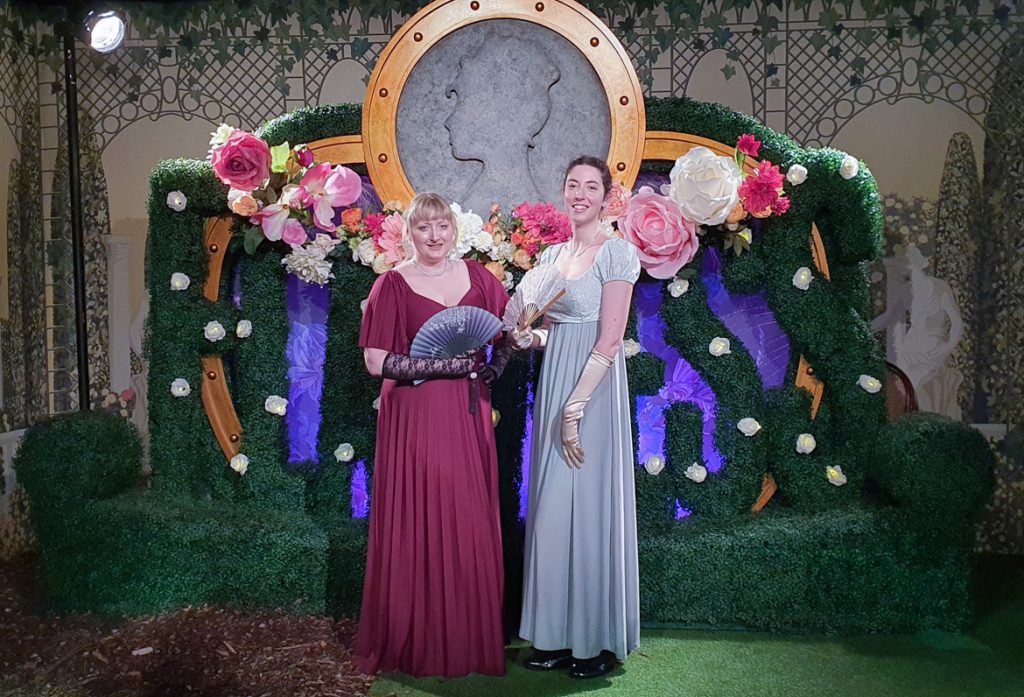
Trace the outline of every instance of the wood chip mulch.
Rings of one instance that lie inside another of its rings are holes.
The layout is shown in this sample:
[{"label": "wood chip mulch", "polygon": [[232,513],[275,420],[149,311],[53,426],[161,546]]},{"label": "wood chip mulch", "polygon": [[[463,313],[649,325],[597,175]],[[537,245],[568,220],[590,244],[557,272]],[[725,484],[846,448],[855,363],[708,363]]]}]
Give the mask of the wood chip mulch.
[{"label": "wood chip mulch", "polygon": [[212,697],[253,696],[366,696],[373,679],[362,674],[351,662],[356,627],[354,620],[206,607],[189,607],[171,614],[114,620],[86,615],[54,616],[41,605],[36,565],[32,559],[24,557],[0,563],[0,694],[16,696],[81,697],[94,695],[137,696],[203,695]]}]

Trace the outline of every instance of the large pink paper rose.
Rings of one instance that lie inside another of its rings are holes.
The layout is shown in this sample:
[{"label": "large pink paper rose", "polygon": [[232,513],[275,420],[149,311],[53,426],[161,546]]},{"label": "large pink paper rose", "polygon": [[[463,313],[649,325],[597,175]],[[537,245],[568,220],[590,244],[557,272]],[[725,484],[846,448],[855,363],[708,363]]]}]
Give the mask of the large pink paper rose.
[{"label": "large pink paper rose", "polygon": [[643,187],[629,202],[625,212],[617,223],[625,239],[637,247],[641,265],[653,278],[670,279],[686,264],[694,258],[698,249],[697,225],[691,221],[684,219],[678,204],[670,198],[656,193],[649,187]]},{"label": "large pink paper rose", "polygon": [[235,189],[250,192],[260,187],[270,175],[271,156],[268,144],[254,134],[240,130],[235,130],[223,145],[213,150],[211,160],[215,174],[222,182]]}]

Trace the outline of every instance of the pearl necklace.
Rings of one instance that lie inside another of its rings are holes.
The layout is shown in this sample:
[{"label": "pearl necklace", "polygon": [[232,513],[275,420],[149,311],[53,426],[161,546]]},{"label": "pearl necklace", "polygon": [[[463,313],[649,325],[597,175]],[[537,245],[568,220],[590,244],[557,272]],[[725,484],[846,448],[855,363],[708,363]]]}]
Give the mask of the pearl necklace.
[{"label": "pearl necklace", "polygon": [[446,256],[444,264],[440,272],[434,273],[427,273],[413,257],[412,263],[420,275],[427,277],[439,277],[443,275],[447,272],[449,264],[449,260]]}]

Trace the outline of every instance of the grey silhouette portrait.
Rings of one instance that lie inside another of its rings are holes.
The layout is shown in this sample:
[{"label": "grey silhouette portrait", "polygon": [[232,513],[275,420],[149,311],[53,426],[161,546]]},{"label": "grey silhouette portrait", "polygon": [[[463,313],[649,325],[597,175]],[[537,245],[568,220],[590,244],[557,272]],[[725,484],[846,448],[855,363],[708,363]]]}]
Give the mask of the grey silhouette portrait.
[{"label": "grey silhouette portrait", "polygon": [[506,211],[522,202],[559,202],[564,165],[582,152],[607,156],[611,131],[607,97],[590,63],[568,40],[539,25],[520,20],[488,20],[462,27],[435,44],[414,67],[403,89],[397,116],[397,139],[400,162],[415,191],[434,190],[484,216],[492,204],[500,203]]},{"label": "grey silhouette portrait", "polygon": [[[549,90],[560,79],[560,72],[547,51],[541,46],[535,46],[509,33],[506,28],[490,30],[477,50],[464,56],[459,62],[459,70],[445,94],[455,102],[454,110],[443,124],[448,132],[453,157],[459,160],[476,160],[482,164],[482,172],[457,199],[461,201],[505,201],[509,191],[520,192],[533,202],[543,200],[544,196],[538,189],[529,165],[529,153],[535,146],[534,139],[547,124],[551,109]],[[480,98],[495,92],[503,96],[506,105],[502,119],[483,117],[475,106]]]}]

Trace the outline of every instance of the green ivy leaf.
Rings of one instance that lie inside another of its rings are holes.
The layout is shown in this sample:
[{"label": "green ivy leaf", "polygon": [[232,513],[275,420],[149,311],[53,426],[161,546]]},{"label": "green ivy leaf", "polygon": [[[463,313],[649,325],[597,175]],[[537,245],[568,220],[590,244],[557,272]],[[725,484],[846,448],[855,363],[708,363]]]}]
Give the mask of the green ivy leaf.
[{"label": "green ivy leaf", "polygon": [[736,73],[735,69],[731,63],[728,63],[722,67],[721,71],[725,78],[727,80],[731,79]]},{"label": "green ivy leaf", "polygon": [[371,45],[369,40],[364,37],[358,37],[352,41],[351,48],[353,58],[362,58],[370,49]]},{"label": "green ivy leaf", "polygon": [[291,149],[289,144],[286,140],[284,143],[270,147],[271,161],[271,172],[285,172],[288,158]]},{"label": "green ivy leaf", "polygon": [[264,238],[262,228],[254,225],[247,225],[245,228],[243,245],[245,252],[250,255],[254,254]]}]

